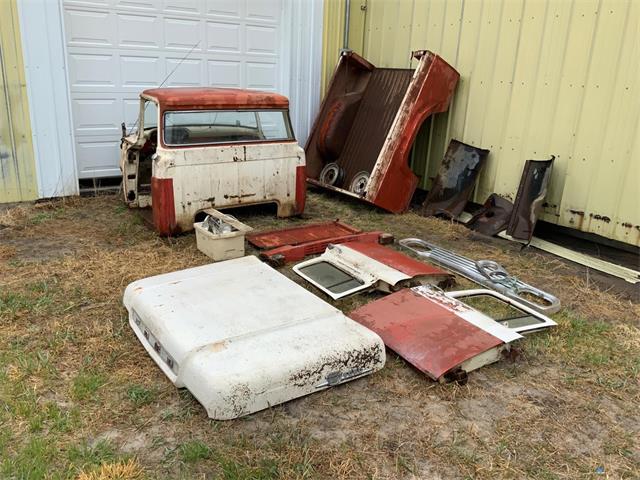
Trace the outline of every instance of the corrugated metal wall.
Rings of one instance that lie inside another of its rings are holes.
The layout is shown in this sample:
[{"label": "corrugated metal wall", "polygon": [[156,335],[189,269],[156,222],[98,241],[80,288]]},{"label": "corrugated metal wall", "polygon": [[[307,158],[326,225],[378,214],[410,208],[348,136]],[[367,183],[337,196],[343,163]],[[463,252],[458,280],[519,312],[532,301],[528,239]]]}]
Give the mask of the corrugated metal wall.
[{"label": "corrugated metal wall", "polygon": [[[525,159],[556,157],[551,187],[542,219],[632,244],[640,245],[640,2],[634,0],[351,0],[349,48],[381,67],[409,67],[409,51],[426,48],[439,54],[460,72],[461,79],[450,111],[425,124],[415,146],[412,162],[416,173],[422,175],[421,188],[429,188],[450,137],[492,150],[473,199],[481,204],[492,191],[514,199]],[[329,77],[341,46],[344,20],[344,0],[327,0],[325,12],[324,74]]]},{"label": "corrugated metal wall", "polygon": [[36,169],[31,140],[31,135],[25,77],[23,64],[17,6],[15,0],[2,0],[0,4],[0,203],[37,199],[38,191]]}]

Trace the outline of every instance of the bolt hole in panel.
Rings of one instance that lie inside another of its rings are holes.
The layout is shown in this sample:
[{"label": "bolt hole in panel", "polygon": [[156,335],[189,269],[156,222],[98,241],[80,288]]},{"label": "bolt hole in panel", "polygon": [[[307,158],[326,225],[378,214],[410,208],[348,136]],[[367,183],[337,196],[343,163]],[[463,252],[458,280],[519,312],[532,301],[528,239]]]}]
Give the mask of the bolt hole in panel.
[{"label": "bolt hole in panel", "polygon": [[385,361],[384,344],[378,335],[347,317],[334,307],[253,256],[240,258],[169,273],[136,281],[126,288],[123,302],[129,313],[130,325],[146,351],[177,387],[186,387],[214,419],[233,419],[344,382],[359,378],[382,368]]}]

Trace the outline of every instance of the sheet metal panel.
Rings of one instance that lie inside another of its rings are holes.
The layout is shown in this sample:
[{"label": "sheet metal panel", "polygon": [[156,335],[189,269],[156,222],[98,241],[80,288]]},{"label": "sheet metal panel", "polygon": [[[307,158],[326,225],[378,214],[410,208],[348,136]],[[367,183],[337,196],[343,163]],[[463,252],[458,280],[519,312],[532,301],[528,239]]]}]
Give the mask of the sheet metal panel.
[{"label": "sheet metal panel", "polygon": [[[32,139],[38,179],[38,198],[60,197],[79,193],[75,149],[73,138],[72,108],[70,103],[68,69],[65,44],[63,36],[63,22],[61,5],[57,2],[45,0],[32,0],[18,2],[27,91],[28,95]],[[99,123],[96,119],[101,109],[96,109],[87,113],[94,116],[93,126]],[[101,157],[105,150],[99,146],[94,149],[95,158]],[[100,108],[108,108],[105,104]]]},{"label": "sheet metal panel", "polygon": [[421,262],[391,248],[374,243],[356,242],[352,242],[345,245],[350,249],[354,250],[371,258],[387,266],[397,270],[411,277],[426,276],[440,276],[447,279],[448,274],[440,269],[431,265]]},{"label": "sheet metal panel", "polygon": [[413,75],[413,70],[396,70],[375,68],[372,73],[353,124],[342,153],[337,161],[345,171],[345,177],[347,185],[358,172],[365,171],[371,173],[397,113]]},{"label": "sheet metal panel", "polygon": [[453,311],[409,289],[404,289],[352,311],[350,317],[379,334],[386,346],[393,350],[414,366],[435,380],[473,357],[503,344],[503,341],[460,317]]},{"label": "sheet metal panel", "polygon": [[328,222],[311,224],[252,233],[246,236],[247,240],[253,245],[259,248],[273,248],[288,245],[297,245],[303,243],[335,237],[343,236],[361,232],[361,230],[335,220],[334,222]]},{"label": "sheet metal panel", "polygon": [[348,318],[334,307],[252,256],[239,258],[142,279],[128,285],[124,294],[123,302],[129,313],[129,324],[146,351],[175,386],[187,388],[206,409],[209,416],[215,419],[231,419],[370,374],[384,366],[385,352],[381,339],[374,333]]},{"label": "sheet metal panel", "polygon": [[20,32],[16,0],[0,1],[0,203],[32,200],[38,197],[36,169],[32,143],[28,101],[22,53]]},{"label": "sheet metal panel", "polygon": [[[640,212],[637,197],[640,168],[638,157],[640,146],[640,25],[640,3],[632,0],[582,0],[574,2],[553,1],[433,0],[362,0],[354,4],[366,4],[366,11],[351,11],[351,30],[364,31],[363,46],[353,45],[355,51],[380,67],[407,68],[410,64],[407,51],[426,48],[442,56],[462,74],[449,113],[436,115],[432,123],[423,126],[412,164],[421,179],[420,188],[429,188],[451,137],[492,151],[475,193],[474,200],[482,204],[492,191],[514,200],[523,166],[527,158],[543,158],[555,154],[556,160],[542,219],[636,245],[640,244]],[[336,11],[343,11],[343,2],[333,2]]]}]

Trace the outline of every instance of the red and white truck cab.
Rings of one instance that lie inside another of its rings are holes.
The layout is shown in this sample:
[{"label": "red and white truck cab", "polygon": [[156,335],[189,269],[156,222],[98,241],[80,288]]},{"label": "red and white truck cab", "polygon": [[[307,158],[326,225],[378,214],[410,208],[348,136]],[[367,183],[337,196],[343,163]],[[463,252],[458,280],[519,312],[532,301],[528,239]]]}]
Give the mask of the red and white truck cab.
[{"label": "red and white truck cab", "polygon": [[192,230],[196,214],[208,208],[221,209],[243,205],[277,203],[277,216],[284,217],[301,214],[304,209],[306,194],[305,153],[295,139],[290,123],[288,98],[276,93],[224,88],[158,88],[142,91],[139,118],[135,132],[122,136],[120,164],[123,175],[123,190],[126,203],[131,207],[152,207],[155,230],[164,236]]}]

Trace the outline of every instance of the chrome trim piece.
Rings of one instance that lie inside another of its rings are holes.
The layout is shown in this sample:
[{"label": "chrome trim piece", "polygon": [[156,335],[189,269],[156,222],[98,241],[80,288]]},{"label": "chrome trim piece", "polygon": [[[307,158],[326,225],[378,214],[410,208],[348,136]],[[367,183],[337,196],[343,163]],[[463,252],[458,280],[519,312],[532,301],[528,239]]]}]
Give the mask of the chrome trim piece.
[{"label": "chrome trim piece", "polygon": [[[507,272],[504,268],[497,263],[489,260],[474,261],[465,257],[418,238],[406,238],[398,242],[401,246],[417,255],[483,286],[494,290],[515,301],[543,314],[553,314],[560,310],[561,304],[557,297],[521,281]],[[540,303],[529,300],[522,294],[538,298]]]}]

